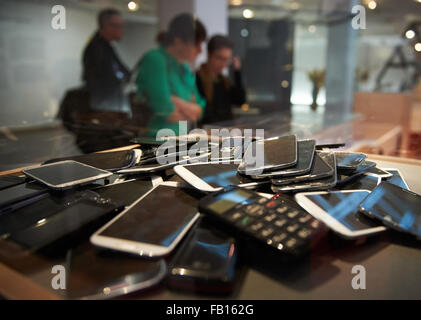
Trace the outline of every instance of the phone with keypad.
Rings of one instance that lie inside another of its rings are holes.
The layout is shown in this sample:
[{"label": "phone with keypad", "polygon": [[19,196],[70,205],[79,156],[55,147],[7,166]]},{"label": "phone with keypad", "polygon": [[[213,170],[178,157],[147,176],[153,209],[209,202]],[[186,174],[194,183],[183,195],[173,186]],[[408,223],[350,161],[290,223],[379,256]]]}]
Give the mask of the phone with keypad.
[{"label": "phone with keypad", "polygon": [[321,231],[325,229],[324,225],[298,206],[298,204],[286,197],[271,199],[266,198],[253,191],[244,189],[235,188],[210,194],[203,198],[199,202],[199,212],[205,214],[224,225],[225,229],[232,235],[248,241],[258,242],[280,252],[295,257],[303,256],[306,254],[322,233]]}]

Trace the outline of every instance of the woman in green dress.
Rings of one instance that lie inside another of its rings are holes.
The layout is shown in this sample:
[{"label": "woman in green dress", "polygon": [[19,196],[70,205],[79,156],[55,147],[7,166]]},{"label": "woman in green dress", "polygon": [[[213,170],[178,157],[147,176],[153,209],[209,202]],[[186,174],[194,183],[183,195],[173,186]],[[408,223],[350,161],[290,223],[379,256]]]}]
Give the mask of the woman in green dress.
[{"label": "woman in green dress", "polygon": [[[162,44],[159,48],[151,50],[145,54],[141,62],[137,79],[137,94],[139,98],[146,102],[152,113],[151,118],[147,126],[147,136],[155,137],[160,129],[167,128],[172,130],[179,136],[179,121],[197,122],[204,113],[205,99],[200,95],[196,86],[195,75],[188,64],[194,62],[201,51],[202,42],[206,40],[206,31],[202,23],[190,14],[180,14],[171,21],[167,32],[162,39]],[[187,133],[187,128],[182,130]]]}]

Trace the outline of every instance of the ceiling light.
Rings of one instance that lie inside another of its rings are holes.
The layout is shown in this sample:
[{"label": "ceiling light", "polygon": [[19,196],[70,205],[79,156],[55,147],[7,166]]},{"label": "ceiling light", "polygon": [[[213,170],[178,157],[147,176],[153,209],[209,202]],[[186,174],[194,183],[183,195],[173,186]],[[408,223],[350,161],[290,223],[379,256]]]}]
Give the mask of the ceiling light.
[{"label": "ceiling light", "polygon": [[421,52],[421,43],[419,42],[415,44],[414,47],[417,52]]},{"label": "ceiling light", "polygon": [[412,30],[407,30],[405,34],[405,36],[407,39],[411,39],[414,38],[415,34],[416,33]]},{"label": "ceiling light", "polygon": [[316,30],[316,26],[315,25],[311,25],[308,27],[308,31],[311,33],[314,33]]},{"label": "ceiling light", "polygon": [[128,4],[128,8],[130,11],[134,11],[138,10],[139,7],[137,3],[133,1],[130,1]]},{"label": "ceiling light", "polygon": [[254,17],[254,12],[252,10],[248,9],[244,9],[243,12],[243,17],[247,19],[250,19]]},{"label": "ceiling light", "polygon": [[377,6],[377,5],[376,1],[372,0],[374,1],[370,1],[368,4],[368,8],[372,10],[374,10]]},{"label": "ceiling light", "polygon": [[230,0],[230,4],[234,6],[239,6],[243,4],[243,1],[241,0]]}]

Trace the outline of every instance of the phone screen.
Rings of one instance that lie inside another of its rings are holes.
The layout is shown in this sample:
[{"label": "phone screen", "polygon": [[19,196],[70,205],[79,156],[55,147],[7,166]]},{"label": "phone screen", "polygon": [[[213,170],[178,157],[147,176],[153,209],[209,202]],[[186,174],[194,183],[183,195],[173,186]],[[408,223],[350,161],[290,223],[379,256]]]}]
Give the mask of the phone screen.
[{"label": "phone screen", "polygon": [[391,173],[393,176],[386,179],[387,182],[391,183],[400,187],[407,190],[410,190],[409,186],[408,186],[403,177],[400,173],[399,170],[393,169],[388,169],[387,172]]},{"label": "phone screen", "polygon": [[0,191],[0,208],[3,208],[15,202],[21,201],[47,192],[47,190],[44,186],[37,183],[32,182],[30,183],[21,184],[11,187],[10,187]]},{"label": "phone screen", "polygon": [[85,243],[79,247],[71,250],[67,256],[67,262],[70,267],[68,271],[67,286],[64,294],[69,299],[83,298],[95,299],[102,298],[110,298],[119,295],[126,294],[135,290],[146,289],[160,281],[166,274],[166,270],[165,263],[162,259],[158,260],[152,260],[140,259],[134,255],[125,254],[116,251],[99,249],[94,247],[89,243]]},{"label": "phone screen", "polygon": [[375,189],[379,183],[379,178],[375,176],[370,176],[366,175],[358,174],[358,176],[351,178],[348,176],[337,175],[339,180],[340,178],[343,182],[344,177],[348,179],[350,179],[339,186],[337,186],[337,189],[344,190],[367,190],[371,191]]},{"label": "phone screen", "polygon": [[217,188],[220,187],[225,187],[231,185],[237,185],[254,182],[254,181],[246,177],[239,175],[237,171],[237,164],[215,164],[209,163],[207,164],[201,164],[197,165],[187,166],[185,168],[204,181],[213,187]]},{"label": "phone screen", "polygon": [[340,152],[336,152],[337,164],[338,168],[343,168],[350,169],[348,168],[356,169],[361,163],[361,162],[365,160],[366,156],[366,155],[359,153]]},{"label": "phone screen", "polygon": [[297,142],[298,158],[296,165],[290,168],[278,171],[268,172],[267,175],[284,175],[284,176],[302,173],[305,173],[310,170],[312,165],[315,152],[315,140],[304,140]]},{"label": "phone screen", "polygon": [[25,178],[21,177],[13,176],[5,176],[0,178],[0,190],[2,190],[11,187],[21,184],[25,182]]},{"label": "phone screen", "polygon": [[23,172],[33,178],[41,182],[54,186],[58,186],[73,182],[76,182],[81,180],[90,179],[94,180],[100,177],[103,178],[112,174],[109,172],[92,167],[73,161],[64,161],[25,170]]},{"label": "phone screen", "polygon": [[[183,242],[182,246],[177,252],[169,267],[170,282],[170,286],[183,287],[185,281],[193,280],[197,285],[204,284],[214,284],[218,286],[207,289],[211,291],[220,289],[220,285],[229,284],[233,281],[235,273],[235,267],[237,252],[234,239],[203,226],[198,226],[193,230]],[[192,289],[201,290],[199,286]],[[177,280],[176,284],[173,280]]]},{"label": "phone screen", "polygon": [[306,195],[306,197],[322,209],[328,214],[352,231],[357,231],[372,228],[378,226],[380,224],[358,212],[358,206],[365,198],[370,193],[367,191],[356,191],[354,192],[349,192],[345,193],[339,192],[334,192],[323,194]]},{"label": "phone screen", "polygon": [[193,219],[197,213],[197,208],[198,200],[188,193],[182,188],[159,185],[144,198],[137,203],[98,235],[103,236],[116,238],[168,247]]},{"label": "phone screen", "polygon": [[421,215],[420,211],[421,203],[421,196],[412,192],[390,183],[386,182],[381,182],[377,188],[373,190],[369,196],[360,204],[362,210],[379,219],[389,226],[393,228],[411,233],[417,236],[421,236]]},{"label": "phone screen", "polygon": [[289,136],[285,136],[272,139],[260,140],[252,142],[248,147],[245,153],[244,159],[245,159],[241,166],[245,170],[249,169],[254,170],[260,169],[254,164],[246,163],[247,159],[254,159],[259,156],[258,151],[263,147],[264,156],[264,160],[262,168],[276,168],[287,167],[295,165],[297,161],[297,143],[295,134]]},{"label": "phone screen", "polygon": [[335,154],[332,152],[325,152],[321,154],[321,155],[326,162],[333,170],[333,175],[320,179],[309,181],[305,181],[294,183],[289,185],[281,186],[272,185],[272,190],[276,192],[282,191],[311,190],[315,190],[323,188],[333,188],[336,184],[337,180],[336,163]]},{"label": "phone screen", "polygon": [[80,197],[73,199],[73,203],[66,203],[61,208],[60,212],[40,220],[36,223],[29,227],[11,234],[10,239],[26,247],[36,249],[46,246],[63,237],[78,230],[88,224],[108,214],[115,213],[118,207],[111,202],[101,203],[94,199],[98,199],[98,195],[93,192],[83,192]]},{"label": "phone screen", "polygon": [[207,207],[218,214],[222,214],[228,211],[236,205],[241,203],[242,204],[246,204],[251,202],[252,194],[246,191],[242,190],[235,190],[228,192],[217,195],[213,200],[213,201],[207,204]]},{"label": "phone screen", "polygon": [[97,153],[93,153],[85,155],[70,157],[59,158],[46,161],[45,164],[53,163],[65,160],[72,160],[91,166],[101,169],[106,170],[111,170],[111,171],[123,168],[132,165],[134,162],[134,154],[135,154],[133,150],[125,150],[123,151],[109,152]]}]

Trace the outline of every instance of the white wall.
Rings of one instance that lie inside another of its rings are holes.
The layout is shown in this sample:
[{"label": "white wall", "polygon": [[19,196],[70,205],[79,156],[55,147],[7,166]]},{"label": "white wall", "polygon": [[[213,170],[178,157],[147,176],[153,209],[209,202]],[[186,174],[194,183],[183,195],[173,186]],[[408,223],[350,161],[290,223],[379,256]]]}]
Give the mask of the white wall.
[{"label": "white wall", "polygon": [[[0,80],[0,126],[13,126],[42,124],[53,120],[57,112],[59,103],[66,89],[81,85],[81,56],[83,49],[96,29],[96,10],[66,6],[66,30],[52,30],[51,25],[51,5],[46,2],[38,2],[34,3],[4,0],[0,2],[0,69],[2,73]],[[131,68],[137,59],[148,49],[155,46],[156,25],[130,22],[127,29],[126,37],[118,47],[122,59]]]}]

